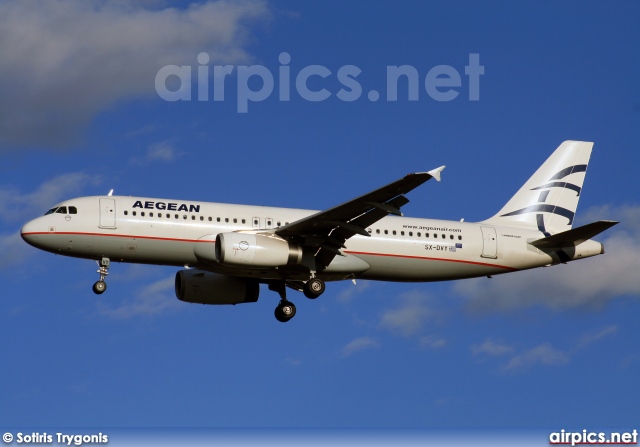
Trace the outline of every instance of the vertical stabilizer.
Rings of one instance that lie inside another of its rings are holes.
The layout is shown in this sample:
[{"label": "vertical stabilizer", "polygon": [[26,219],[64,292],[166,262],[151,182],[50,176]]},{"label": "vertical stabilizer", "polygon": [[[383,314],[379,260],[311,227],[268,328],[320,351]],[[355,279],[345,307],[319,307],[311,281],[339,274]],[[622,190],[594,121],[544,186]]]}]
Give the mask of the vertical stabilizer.
[{"label": "vertical stabilizer", "polygon": [[496,225],[519,226],[538,229],[547,236],[571,229],[574,219],[593,145],[593,142],[569,141],[564,141],[497,214],[485,222]]}]

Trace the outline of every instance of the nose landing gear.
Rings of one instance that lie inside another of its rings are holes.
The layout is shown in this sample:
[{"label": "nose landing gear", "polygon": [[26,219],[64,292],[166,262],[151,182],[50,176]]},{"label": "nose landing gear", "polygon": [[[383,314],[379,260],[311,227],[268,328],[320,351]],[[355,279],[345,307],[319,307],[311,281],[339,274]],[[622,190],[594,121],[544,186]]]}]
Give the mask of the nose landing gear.
[{"label": "nose landing gear", "polygon": [[105,292],[107,288],[107,283],[106,285],[105,279],[108,274],[108,270],[110,265],[110,258],[103,258],[99,261],[95,260],[99,267],[98,273],[100,274],[100,278],[93,286],[93,292],[96,294],[101,294]]}]

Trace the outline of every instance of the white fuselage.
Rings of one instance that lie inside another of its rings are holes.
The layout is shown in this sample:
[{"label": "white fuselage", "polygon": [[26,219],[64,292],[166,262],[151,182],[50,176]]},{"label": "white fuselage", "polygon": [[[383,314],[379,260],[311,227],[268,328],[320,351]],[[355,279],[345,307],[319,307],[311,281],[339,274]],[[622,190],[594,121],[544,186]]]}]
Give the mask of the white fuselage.
[{"label": "white fuselage", "polygon": [[[310,210],[114,196],[96,196],[73,199],[59,204],[57,208],[66,207],[66,212],[57,212],[34,219],[22,227],[22,237],[32,246],[62,255],[91,259],[109,258],[117,262],[203,267],[201,258],[196,256],[196,247],[207,249],[215,244],[216,234],[240,231],[257,232],[272,230],[315,213]],[[366,229],[370,237],[357,235],[347,240],[341,256],[337,256],[325,271],[317,273],[322,279],[331,280],[354,278],[394,281],[439,281],[493,275],[557,263],[603,253],[602,245],[594,241],[588,241],[567,252],[562,260],[553,250],[541,250],[527,243],[545,236],[542,232],[526,228],[497,226],[488,224],[388,216]],[[208,261],[205,269],[238,276],[251,276],[261,279],[278,278],[277,269],[231,267]]]}]

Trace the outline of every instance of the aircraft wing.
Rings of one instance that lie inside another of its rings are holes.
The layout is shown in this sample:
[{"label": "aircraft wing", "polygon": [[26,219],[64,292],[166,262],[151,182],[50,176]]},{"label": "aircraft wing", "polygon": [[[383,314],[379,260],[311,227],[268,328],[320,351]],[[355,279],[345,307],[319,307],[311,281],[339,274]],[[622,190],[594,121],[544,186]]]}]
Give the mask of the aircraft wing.
[{"label": "aircraft wing", "polygon": [[431,171],[411,174],[380,188],[342,204],[291,223],[276,229],[275,234],[304,246],[317,247],[316,260],[319,266],[327,267],[336,255],[343,255],[340,251],[346,240],[357,234],[365,236],[370,236],[366,229],[374,223],[390,214],[401,215],[400,208],[410,201],[404,195],[430,179],[435,178],[440,182],[440,172],[446,167],[442,166]]}]

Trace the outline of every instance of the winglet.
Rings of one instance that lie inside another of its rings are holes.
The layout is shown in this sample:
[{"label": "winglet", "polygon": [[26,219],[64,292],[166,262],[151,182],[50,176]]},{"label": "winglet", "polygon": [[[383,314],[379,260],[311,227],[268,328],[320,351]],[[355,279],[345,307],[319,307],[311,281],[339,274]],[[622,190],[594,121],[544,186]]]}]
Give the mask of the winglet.
[{"label": "winglet", "polygon": [[427,174],[431,175],[434,179],[435,178],[439,183],[441,180],[440,172],[444,170],[446,166],[442,166],[440,167],[435,169],[427,172]]}]

